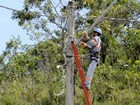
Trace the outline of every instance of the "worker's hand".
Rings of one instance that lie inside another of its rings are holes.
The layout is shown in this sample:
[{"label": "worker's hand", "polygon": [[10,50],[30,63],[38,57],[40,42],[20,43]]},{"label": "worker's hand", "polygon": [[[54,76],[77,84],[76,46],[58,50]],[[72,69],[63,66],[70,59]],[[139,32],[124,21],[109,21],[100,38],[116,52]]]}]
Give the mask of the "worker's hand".
[{"label": "worker's hand", "polygon": [[89,39],[88,33],[85,31],[83,32],[84,38],[85,40]]},{"label": "worker's hand", "polygon": [[84,35],[88,34],[85,30],[82,34]]},{"label": "worker's hand", "polygon": [[79,42],[81,43],[78,45],[85,47],[87,46],[87,44],[83,42]]},{"label": "worker's hand", "polygon": [[93,48],[87,44],[83,42],[80,42],[80,44],[78,44],[86,48]]}]

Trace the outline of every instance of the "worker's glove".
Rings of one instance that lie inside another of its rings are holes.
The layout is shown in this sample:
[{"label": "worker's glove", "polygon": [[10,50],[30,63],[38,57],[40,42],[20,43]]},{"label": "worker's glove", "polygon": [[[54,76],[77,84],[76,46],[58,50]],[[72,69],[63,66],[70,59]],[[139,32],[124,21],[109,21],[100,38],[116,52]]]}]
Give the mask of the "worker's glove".
[{"label": "worker's glove", "polygon": [[87,44],[83,42],[80,42],[80,44],[78,44],[86,48],[93,48]]},{"label": "worker's glove", "polygon": [[86,43],[82,42],[80,42],[80,46],[86,47],[88,45]]}]

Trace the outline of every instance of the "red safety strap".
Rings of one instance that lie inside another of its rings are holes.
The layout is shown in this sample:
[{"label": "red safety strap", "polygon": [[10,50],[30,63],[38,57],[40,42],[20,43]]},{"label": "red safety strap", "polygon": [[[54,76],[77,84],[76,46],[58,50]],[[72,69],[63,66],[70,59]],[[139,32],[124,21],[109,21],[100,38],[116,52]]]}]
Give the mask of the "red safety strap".
[{"label": "red safety strap", "polygon": [[85,86],[85,82],[84,73],[82,69],[82,65],[80,59],[78,50],[75,44],[74,43],[73,41],[72,43],[71,43],[74,56],[76,64],[77,69],[79,73],[79,76],[81,80],[82,87],[84,92],[86,103],[86,105],[92,105],[92,103],[90,95],[88,91]]}]

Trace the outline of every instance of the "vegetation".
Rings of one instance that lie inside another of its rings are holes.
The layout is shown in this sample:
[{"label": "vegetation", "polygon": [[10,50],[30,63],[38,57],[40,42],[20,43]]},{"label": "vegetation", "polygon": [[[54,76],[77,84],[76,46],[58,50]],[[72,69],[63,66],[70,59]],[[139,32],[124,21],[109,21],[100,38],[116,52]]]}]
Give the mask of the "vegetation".
[{"label": "vegetation", "polygon": [[[68,38],[66,26],[67,26],[67,7],[64,3],[69,1],[58,0],[57,2],[54,0],[25,0],[23,10],[19,11],[14,11],[12,18],[18,20],[19,25],[25,29],[30,37],[35,43],[34,45],[22,45],[20,39],[21,38],[14,38],[7,42],[7,46],[4,52],[0,56],[0,104],[5,105],[65,105],[65,61],[64,50],[66,43],[66,39]],[[140,3],[135,0],[119,0],[100,22],[98,23],[97,27],[99,27],[103,30],[102,41],[103,41],[101,55],[101,60],[100,64],[95,71],[94,77],[92,82],[92,86],[90,92],[92,100],[94,105],[139,105],[140,103],[140,58],[140,33],[139,18],[140,14],[139,9]],[[79,37],[81,32],[90,26],[101,13],[113,0],[75,0],[74,3],[76,6],[76,22],[75,33],[76,37]],[[75,83],[74,90],[75,88],[74,103],[76,105],[85,105],[83,90],[79,88],[81,84],[77,73],[75,71]],[[83,67],[86,71],[88,65],[88,61],[87,56],[81,56],[83,63]],[[79,47],[80,54],[83,55],[86,51]],[[87,14],[77,14],[81,12],[79,11],[84,11],[86,9]]]}]

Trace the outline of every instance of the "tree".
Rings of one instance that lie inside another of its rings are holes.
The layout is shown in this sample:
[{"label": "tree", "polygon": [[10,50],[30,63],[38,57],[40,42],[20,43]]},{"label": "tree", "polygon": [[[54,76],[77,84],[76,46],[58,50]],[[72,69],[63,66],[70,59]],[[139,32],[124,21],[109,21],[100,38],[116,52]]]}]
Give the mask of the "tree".
[{"label": "tree", "polygon": [[[25,0],[23,10],[19,11],[14,11],[13,18],[18,20],[20,26],[24,27],[30,37],[36,43],[32,46],[20,45],[20,40],[15,38],[7,42],[7,46],[5,52],[0,57],[1,61],[0,63],[2,68],[0,72],[0,104],[44,104],[57,105],[64,104],[64,94],[65,83],[64,85],[65,77],[65,72],[62,66],[65,62],[65,58],[61,55],[65,54],[62,49],[65,48],[65,40],[67,37],[67,31],[66,27],[67,23],[67,8],[64,4],[65,1],[59,0],[60,1],[50,0]],[[103,63],[98,66],[94,76],[91,96],[94,104],[102,104],[106,105],[111,104],[139,104],[139,93],[140,75],[139,71],[140,59],[140,47],[139,43],[140,39],[139,30],[139,6],[140,4],[133,0],[121,0],[116,3],[113,7],[106,15],[95,27],[100,27],[103,31],[102,41],[103,41],[102,47],[101,58]],[[113,1],[109,0],[75,0],[76,10],[76,18],[75,33],[76,37],[80,37],[80,31],[89,28],[95,20],[102,12]],[[75,82],[75,104],[85,104],[83,100],[84,97],[79,88],[80,83],[78,79],[77,74],[75,74],[76,81]],[[83,65],[87,66],[86,64],[87,56],[83,61]],[[85,54],[84,53],[83,49],[79,48],[81,54]],[[84,10],[83,9],[87,12],[84,14],[79,13]],[[6,66],[5,60],[10,61]],[[19,49],[24,52],[19,52],[18,49]]]},{"label": "tree", "polygon": [[[65,40],[67,36],[66,32],[67,32],[66,28],[67,20],[67,9],[66,5],[64,5],[65,2],[60,0],[55,3],[55,1],[51,0],[46,1],[42,0],[38,0],[34,1],[30,0],[25,0],[24,5],[25,3],[25,5],[22,11],[14,12],[13,17],[14,19],[18,19],[19,21],[19,25],[26,25],[25,29],[27,29],[29,34],[33,33],[35,35],[31,35],[33,39],[36,39],[41,38],[37,42],[44,39],[52,38],[57,39],[55,38],[60,38],[60,45],[62,45],[62,50],[64,47],[64,40]],[[97,27],[101,27],[102,30],[104,35],[102,36],[103,40],[103,44],[101,56],[102,56],[102,62],[105,63],[106,56],[109,54],[115,51],[116,50],[112,51],[113,46],[117,46],[113,44],[114,40],[115,40],[114,35],[121,36],[123,27],[119,28],[118,27],[131,23],[133,26],[137,26],[135,24],[139,21],[137,21],[139,14],[139,8],[138,8],[140,4],[136,1],[126,0],[122,0],[124,1],[118,1],[116,5],[114,5],[112,9],[107,13],[106,18],[102,18],[104,19],[98,23]],[[100,1],[93,1],[85,0],[87,1],[79,0],[80,1],[75,0],[76,9],[79,11],[81,10],[82,11],[85,7],[88,12],[89,13],[85,14],[87,17],[82,16],[83,14],[78,14],[78,16],[76,22],[76,30],[87,28],[95,21],[96,17],[100,15],[103,10],[107,8],[108,5],[112,2],[111,0],[107,1],[108,0]],[[86,21],[82,19],[86,19],[88,21]],[[51,28],[50,30],[50,26],[52,26]]]}]

